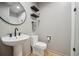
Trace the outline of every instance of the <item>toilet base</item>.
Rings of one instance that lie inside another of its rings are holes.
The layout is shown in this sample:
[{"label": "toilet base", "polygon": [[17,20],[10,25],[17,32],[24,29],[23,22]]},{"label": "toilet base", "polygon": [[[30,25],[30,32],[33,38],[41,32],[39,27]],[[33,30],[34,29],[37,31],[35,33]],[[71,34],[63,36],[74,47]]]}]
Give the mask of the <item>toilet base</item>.
[{"label": "toilet base", "polygon": [[45,54],[45,50],[47,49],[41,49],[34,47],[33,48],[33,52],[32,53],[38,56],[44,56]]}]

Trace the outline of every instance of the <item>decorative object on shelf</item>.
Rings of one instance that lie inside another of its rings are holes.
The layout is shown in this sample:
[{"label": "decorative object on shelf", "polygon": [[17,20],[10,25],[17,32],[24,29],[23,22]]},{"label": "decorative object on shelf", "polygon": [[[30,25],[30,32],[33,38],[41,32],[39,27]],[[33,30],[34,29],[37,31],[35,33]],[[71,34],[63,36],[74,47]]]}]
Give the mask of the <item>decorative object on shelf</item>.
[{"label": "decorative object on shelf", "polygon": [[7,23],[11,25],[20,25],[24,23],[26,19],[26,12],[24,8],[20,2],[0,2],[0,8],[1,6],[0,11],[0,19],[1,19]]},{"label": "decorative object on shelf", "polygon": [[31,6],[31,9],[36,12],[40,11],[39,10],[36,6]]}]

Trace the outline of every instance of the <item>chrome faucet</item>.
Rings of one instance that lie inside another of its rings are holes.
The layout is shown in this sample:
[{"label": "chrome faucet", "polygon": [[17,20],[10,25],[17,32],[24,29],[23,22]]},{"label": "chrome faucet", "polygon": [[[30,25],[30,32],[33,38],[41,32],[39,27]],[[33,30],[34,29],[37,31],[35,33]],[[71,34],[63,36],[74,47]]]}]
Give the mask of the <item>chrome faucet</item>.
[{"label": "chrome faucet", "polygon": [[18,31],[18,28],[16,28],[15,27],[14,36],[16,36],[17,32],[15,31]]}]

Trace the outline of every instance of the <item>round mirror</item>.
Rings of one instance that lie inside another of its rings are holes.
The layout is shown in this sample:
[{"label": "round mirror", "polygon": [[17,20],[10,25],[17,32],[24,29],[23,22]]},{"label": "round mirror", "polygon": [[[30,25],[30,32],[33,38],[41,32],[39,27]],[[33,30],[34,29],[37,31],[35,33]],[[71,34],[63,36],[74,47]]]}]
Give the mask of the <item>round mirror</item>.
[{"label": "round mirror", "polygon": [[20,2],[0,2],[0,18],[7,23],[13,25],[20,25],[24,23],[26,19],[26,12],[24,8]]}]

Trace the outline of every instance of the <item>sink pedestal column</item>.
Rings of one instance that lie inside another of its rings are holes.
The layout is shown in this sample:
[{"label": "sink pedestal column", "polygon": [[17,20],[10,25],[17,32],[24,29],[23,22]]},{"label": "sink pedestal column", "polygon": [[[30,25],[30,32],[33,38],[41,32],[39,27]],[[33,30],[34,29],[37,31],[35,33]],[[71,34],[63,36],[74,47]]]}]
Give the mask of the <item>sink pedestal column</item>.
[{"label": "sink pedestal column", "polygon": [[13,47],[14,49],[14,56],[22,56],[22,45],[17,45]]}]

